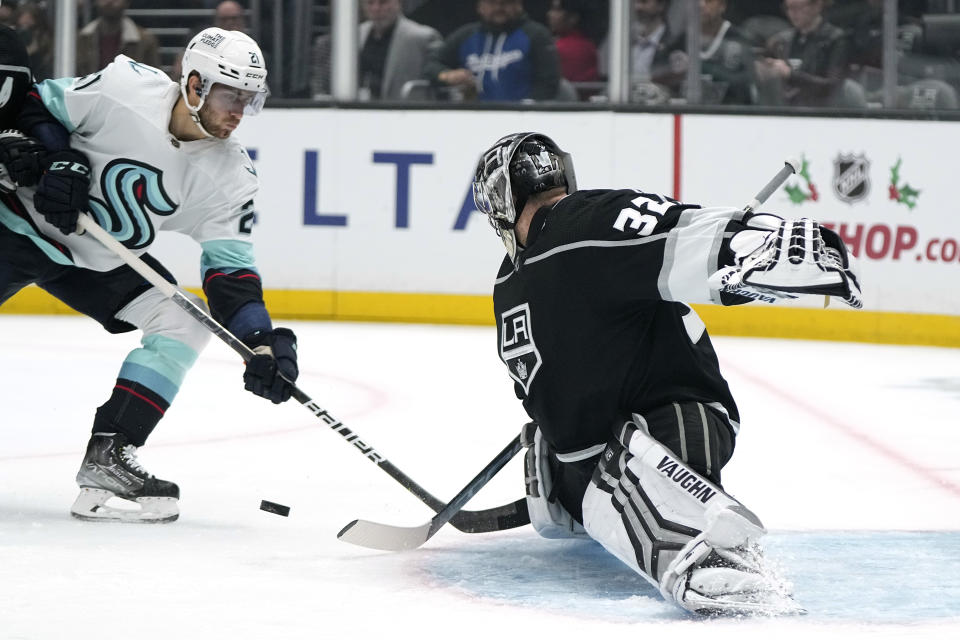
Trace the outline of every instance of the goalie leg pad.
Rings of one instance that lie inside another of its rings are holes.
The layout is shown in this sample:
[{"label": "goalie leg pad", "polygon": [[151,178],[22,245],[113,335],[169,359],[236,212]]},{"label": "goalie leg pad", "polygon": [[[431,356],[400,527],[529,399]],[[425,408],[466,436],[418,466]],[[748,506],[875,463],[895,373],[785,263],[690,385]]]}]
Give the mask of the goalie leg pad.
[{"label": "goalie leg pad", "polygon": [[524,467],[526,491],[526,501],[531,523],[540,536],[547,538],[584,538],[588,536],[583,527],[564,507],[557,498],[558,487],[555,482],[554,470],[560,468],[552,449],[543,437],[537,424],[532,422],[524,425],[521,437],[522,442],[527,449],[524,458]]},{"label": "goalie leg pad", "polygon": [[617,438],[608,445],[585,496],[583,505],[584,525],[588,533],[610,552],[657,586],[665,598],[688,610],[699,613],[741,613],[753,606],[765,606],[764,596],[774,590],[761,568],[759,551],[750,551],[765,531],[758,517],[715,484],[692,469],[680,457],[649,435],[646,419],[636,414],[622,428]]},{"label": "goalie leg pad", "polygon": [[[717,504],[716,510],[736,508],[748,514],[760,532],[763,528],[758,519],[717,485],[690,468],[678,455],[650,436],[647,419],[634,413],[633,419],[623,425],[604,453],[585,496],[583,505],[584,525],[588,533],[615,555],[658,586],[668,567],[695,538],[708,528],[706,511]],[[709,423],[708,428],[723,428],[718,421]]]}]

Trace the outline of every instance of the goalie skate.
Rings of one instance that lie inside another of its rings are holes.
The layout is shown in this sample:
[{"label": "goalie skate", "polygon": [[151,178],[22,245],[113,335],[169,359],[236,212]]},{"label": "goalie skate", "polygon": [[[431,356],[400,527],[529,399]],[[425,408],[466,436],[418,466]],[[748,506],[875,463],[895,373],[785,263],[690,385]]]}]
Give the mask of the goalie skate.
[{"label": "goalie skate", "polygon": [[775,616],[805,614],[805,610],[794,601],[788,585],[763,565],[762,556],[757,548],[739,548],[732,550],[715,549],[701,565],[689,571],[674,587],[674,598],[683,608],[700,615],[715,616]]},{"label": "goalie skate", "polygon": [[122,434],[95,433],[90,440],[85,457],[77,476],[77,482],[81,490],[71,509],[71,514],[78,519],[93,521],[107,521],[153,523],[175,521],[179,515],[178,503],[179,489],[175,483],[158,479],[146,472],[136,457],[136,447],[130,444]]}]

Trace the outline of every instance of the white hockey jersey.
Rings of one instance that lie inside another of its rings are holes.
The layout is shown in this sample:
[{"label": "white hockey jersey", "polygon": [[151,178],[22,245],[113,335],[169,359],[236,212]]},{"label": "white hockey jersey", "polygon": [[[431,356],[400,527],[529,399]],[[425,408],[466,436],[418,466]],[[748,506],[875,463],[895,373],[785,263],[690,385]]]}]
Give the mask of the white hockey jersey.
[{"label": "white hockey jersey", "polygon": [[[209,268],[255,270],[250,236],[254,217],[253,200],[260,184],[247,151],[234,138],[179,141],[168,131],[172,110],[180,94],[179,86],[158,70],[121,55],[102,71],[80,78],[48,80],[37,86],[45,107],[71,132],[70,146],[86,155],[91,163],[90,209],[97,222],[137,255],[148,250],[159,230],[182,232],[196,240],[203,248],[201,274]],[[124,263],[89,235],[63,235],[33,209],[33,189],[22,188],[17,192],[28,216],[18,215],[0,204],[0,223],[32,239],[53,261],[105,272]]]}]

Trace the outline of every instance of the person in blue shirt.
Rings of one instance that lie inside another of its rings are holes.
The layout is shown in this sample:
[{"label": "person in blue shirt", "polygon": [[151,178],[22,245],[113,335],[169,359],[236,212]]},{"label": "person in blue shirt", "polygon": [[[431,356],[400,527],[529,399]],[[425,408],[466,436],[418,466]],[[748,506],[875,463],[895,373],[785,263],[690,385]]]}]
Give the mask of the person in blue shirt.
[{"label": "person in blue shirt", "polygon": [[425,69],[426,77],[437,87],[450,88],[467,99],[494,101],[550,100],[556,97],[560,78],[559,61],[551,33],[545,26],[531,20],[525,13],[522,0],[477,0],[477,10],[480,20],[463,26],[449,35],[438,50],[434,52]]}]

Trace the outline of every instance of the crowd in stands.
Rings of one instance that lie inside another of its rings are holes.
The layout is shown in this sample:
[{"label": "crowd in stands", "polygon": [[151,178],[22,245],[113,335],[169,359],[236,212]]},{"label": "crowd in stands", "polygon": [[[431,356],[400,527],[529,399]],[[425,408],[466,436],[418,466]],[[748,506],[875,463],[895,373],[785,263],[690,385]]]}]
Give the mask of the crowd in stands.
[{"label": "crowd in stands", "polygon": [[[568,101],[605,99],[609,56],[608,34],[609,0],[478,0],[453,3],[446,0],[360,0],[362,15],[359,65],[362,96],[371,99],[425,99],[455,101]],[[700,104],[852,108],[877,106],[883,103],[883,0],[699,0],[700,62]],[[960,77],[960,17],[953,3],[940,0],[901,0],[898,5],[896,60],[899,84],[895,106],[902,108],[956,108]],[[688,101],[688,36],[690,5],[689,0],[631,0],[629,72],[631,101],[650,105]],[[316,40],[314,77],[329,76],[329,36]],[[380,73],[389,73],[393,91],[378,91]],[[313,84],[314,97],[329,96],[329,82]]]},{"label": "crowd in stands", "polygon": [[[688,29],[693,28],[689,0],[630,0],[629,61],[630,101],[647,104],[698,102],[708,104],[844,108],[865,108],[883,103],[883,0],[699,0],[700,77],[698,98],[688,101],[689,81]],[[362,100],[422,100],[470,102],[604,101],[609,70],[609,0],[359,0],[358,97]],[[250,30],[250,8],[243,0],[79,0],[76,69],[78,76],[95,71],[121,53],[177,76],[180,67],[174,53],[164,60],[165,51],[175,52],[198,30],[212,23],[227,29]],[[896,55],[898,84],[895,106],[903,108],[957,108],[957,92],[960,88],[960,12],[960,3],[947,0],[899,0]],[[329,24],[331,0],[302,0],[326,26],[311,31],[302,60],[284,59],[305,79],[297,86],[272,87],[275,96],[329,99],[332,93],[332,44]],[[7,0],[0,5],[0,22],[16,29],[26,43],[35,75],[41,80],[53,73],[52,1]],[[185,11],[177,29],[146,24],[142,9],[158,7]],[[157,38],[177,32],[183,41],[164,47]],[[270,38],[276,31],[262,25],[255,38]]]}]

